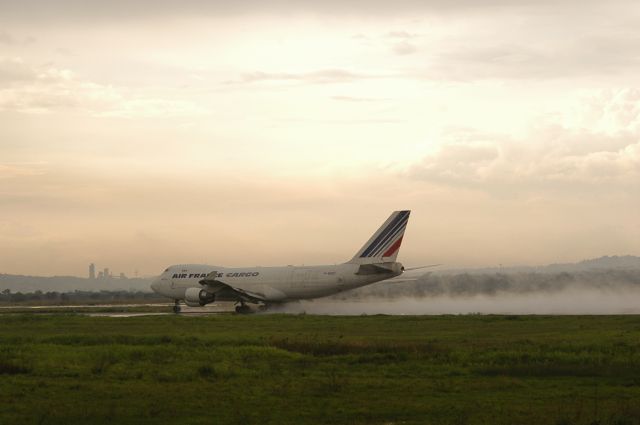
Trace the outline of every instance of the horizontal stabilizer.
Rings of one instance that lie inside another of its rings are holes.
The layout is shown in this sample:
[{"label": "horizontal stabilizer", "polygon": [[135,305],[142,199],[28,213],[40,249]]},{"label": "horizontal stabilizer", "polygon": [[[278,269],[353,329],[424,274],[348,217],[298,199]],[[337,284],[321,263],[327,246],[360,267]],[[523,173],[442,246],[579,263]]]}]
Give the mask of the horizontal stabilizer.
[{"label": "horizontal stabilizer", "polygon": [[376,264],[361,264],[356,274],[359,275],[363,275],[386,274],[392,273],[396,275],[401,274],[403,270],[402,266],[398,263],[378,263]]},{"label": "horizontal stabilizer", "polygon": [[433,265],[429,265],[413,267],[406,268],[403,270],[408,271],[418,270],[420,269],[436,267],[443,265],[441,264],[431,264]]}]

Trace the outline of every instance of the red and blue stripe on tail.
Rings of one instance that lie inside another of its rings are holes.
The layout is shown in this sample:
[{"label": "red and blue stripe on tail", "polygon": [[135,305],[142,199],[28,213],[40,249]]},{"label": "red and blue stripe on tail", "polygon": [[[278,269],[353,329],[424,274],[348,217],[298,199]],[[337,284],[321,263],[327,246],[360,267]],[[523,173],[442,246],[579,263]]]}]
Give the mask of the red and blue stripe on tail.
[{"label": "red and blue stripe on tail", "polygon": [[358,252],[350,262],[359,264],[389,262],[394,262],[397,256],[409,218],[410,210],[394,211],[391,215],[362,248]]}]

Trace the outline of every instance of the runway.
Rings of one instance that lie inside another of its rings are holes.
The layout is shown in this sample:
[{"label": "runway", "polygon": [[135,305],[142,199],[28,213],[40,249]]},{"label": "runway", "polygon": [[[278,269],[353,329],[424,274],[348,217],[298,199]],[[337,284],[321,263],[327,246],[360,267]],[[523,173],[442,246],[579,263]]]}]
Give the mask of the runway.
[{"label": "runway", "polygon": [[152,303],[150,304],[106,304],[84,305],[39,305],[35,306],[23,305],[0,306],[0,311],[5,310],[28,309],[38,310],[47,309],[63,309],[86,308],[112,308],[116,307],[129,308],[152,307],[165,307],[173,306],[173,303]]},{"label": "runway", "polygon": [[[182,306],[181,311],[178,315],[183,316],[202,316],[211,315],[234,314],[234,303],[228,303],[229,305],[214,304],[201,307],[194,307]],[[164,312],[99,312],[93,313],[89,312],[80,314],[82,314],[93,317],[129,317],[152,316],[177,315],[169,310],[173,307],[173,304],[167,304],[168,311]]]},{"label": "runway", "polygon": [[[93,317],[109,317],[124,318],[131,317],[152,316],[175,315],[172,310],[174,303],[153,303],[151,304],[108,304],[86,305],[55,305],[21,306],[17,305],[9,306],[0,306],[0,315],[15,314],[66,314],[70,313]],[[184,316],[198,316],[228,314],[234,313],[235,304],[231,302],[224,302],[207,305],[203,307],[192,307],[181,305],[181,312],[177,315]],[[125,311],[108,311],[108,310],[122,309]],[[150,311],[139,311],[147,308]]]}]

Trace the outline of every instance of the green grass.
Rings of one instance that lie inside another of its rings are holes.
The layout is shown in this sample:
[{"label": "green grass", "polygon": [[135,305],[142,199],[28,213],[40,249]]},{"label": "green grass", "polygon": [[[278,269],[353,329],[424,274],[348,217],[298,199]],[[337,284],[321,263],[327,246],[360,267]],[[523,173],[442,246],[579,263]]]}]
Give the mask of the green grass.
[{"label": "green grass", "polygon": [[160,316],[124,318],[15,314],[0,317],[0,424],[130,423],[221,424],[559,424],[640,424],[640,317],[634,316],[380,316],[336,317],[303,315],[209,316],[204,317]]}]

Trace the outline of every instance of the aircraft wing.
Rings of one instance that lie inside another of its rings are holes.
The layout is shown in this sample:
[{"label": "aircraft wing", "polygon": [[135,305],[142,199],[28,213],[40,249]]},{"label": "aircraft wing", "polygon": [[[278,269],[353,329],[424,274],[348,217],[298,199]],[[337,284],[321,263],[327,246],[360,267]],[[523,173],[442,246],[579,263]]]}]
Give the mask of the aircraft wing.
[{"label": "aircraft wing", "polygon": [[260,294],[237,287],[235,287],[225,282],[220,278],[217,277],[217,272],[215,271],[210,273],[203,279],[198,282],[206,288],[209,293],[225,295],[225,298],[231,295],[236,295],[237,297],[246,301],[257,302],[266,302],[266,297],[262,294]]}]

